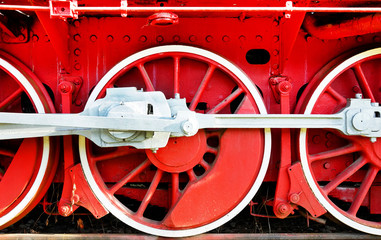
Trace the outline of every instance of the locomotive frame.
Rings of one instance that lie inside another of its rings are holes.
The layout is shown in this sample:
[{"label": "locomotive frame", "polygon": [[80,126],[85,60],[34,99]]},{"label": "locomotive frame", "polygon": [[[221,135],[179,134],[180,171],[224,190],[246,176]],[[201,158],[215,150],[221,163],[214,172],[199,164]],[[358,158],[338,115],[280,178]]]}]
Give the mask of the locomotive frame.
[{"label": "locomotive frame", "polygon": [[329,213],[352,228],[372,234],[381,235],[380,222],[381,209],[377,201],[381,193],[379,170],[381,166],[379,91],[381,87],[377,79],[380,60],[381,7],[378,1],[349,0],[345,1],[220,1],[216,2],[197,0],[112,0],[106,3],[99,0],[13,0],[0,4],[1,49],[0,64],[3,88],[0,94],[0,156],[1,174],[0,189],[10,193],[0,198],[0,226],[4,228],[22,218],[43,198],[52,181],[64,183],[58,208],[61,215],[68,216],[82,205],[98,218],[111,213],[128,225],[150,234],[174,237],[189,236],[209,231],[228,221],[249,204],[263,182],[276,182],[272,204],[276,217],[285,218],[302,206],[314,217]]}]

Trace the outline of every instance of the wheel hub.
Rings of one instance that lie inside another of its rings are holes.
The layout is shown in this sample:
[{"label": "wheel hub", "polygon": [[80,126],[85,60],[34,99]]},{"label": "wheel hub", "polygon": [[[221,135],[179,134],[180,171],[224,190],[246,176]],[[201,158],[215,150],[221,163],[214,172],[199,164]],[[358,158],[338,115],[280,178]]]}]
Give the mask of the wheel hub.
[{"label": "wheel hub", "polygon": [[199,163],[206,151],[206,139],[204,131],[200,131],[194,136],[190,137],[170,138],[166,147],[159,150],[155,153],[148,149],[146,153],[150,161],[158,168],[166,172],[175,173],[185,172],[193,168]]}]

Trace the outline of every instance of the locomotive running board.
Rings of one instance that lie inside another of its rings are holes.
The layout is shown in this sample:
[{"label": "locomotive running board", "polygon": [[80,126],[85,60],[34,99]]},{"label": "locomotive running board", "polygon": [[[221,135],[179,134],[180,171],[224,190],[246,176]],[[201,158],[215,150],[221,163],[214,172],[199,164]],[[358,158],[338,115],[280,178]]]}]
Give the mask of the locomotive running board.
[{"label": "locomotive running board", "polygon": [[138,91],[134,88],[108,89],[105,98],[97,100],[81,113],[77,114],[41,114],[19,113],[0,113],[0,139],[9,139],[35,137],[67,135],[81,135],[88,138],[98,145],[103,147],[128,145],[143,149],[151,149],[164,147],[170,137],[193,136],[201,129],[222,128],[317,128],[336,129],[346,135],[358,135],[369,137],[373,143],[377,137],[381,137],[381,107],[376,103],[371,103],[370,99],[363,99],[357,94],[357,98],[349,99],[346,107],[336,114],[200,114],[189,110],[184,99],[177,98],[167,100],[162,92],[144,92]]}]

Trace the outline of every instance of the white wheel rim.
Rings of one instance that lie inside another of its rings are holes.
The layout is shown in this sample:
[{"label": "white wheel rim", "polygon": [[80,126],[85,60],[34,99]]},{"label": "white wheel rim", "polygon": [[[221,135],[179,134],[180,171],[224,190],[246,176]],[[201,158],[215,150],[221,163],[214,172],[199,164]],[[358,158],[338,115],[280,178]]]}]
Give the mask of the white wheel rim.
[{"label": "white wheel rim", "polygon": [[[264,144],[264,154],[263,159],[258,176],[249,192],[241,202],[231,211],[223,217],[213,222],[203,226],[191,229],[181,230],[166,230],[150,227],[137,222],[133,220],[126,215],[122,214],[119,209],[114,206],[110,201],[102,192],[91,173],[90,167],[88,163],[86,151],[85,137],[80,136],[79,141],[79,148],[81,163],[85,176],[92,190],[100,202],[104,205],[106,209],[123,222],[136,229],[151,234],[166,237],[182,237],[191,236],[206,232],[218,227],[232,219],[235,216],[248,204],[258,190],[265,176],[269,162],[271,147],[271,134],[270,129],[264,129],[264,135],[265,139]],[[225,67],[240,79],[253,97],[261,114],[266,114],[266,109],[259,93],[255,86],[251,82],[249,78],[237,67],[225,59],[211,52],[194,47],[178,45],[171,45],[167,46],[161,46],[148,49],[142,51],[134,54],[128,57],[113,67],[100,81],[94,89],[88,100],[87,107],[89,103],[94,102],[101,91],[115,74],[122,70],[126,66],[138,60],[151,55],[166,52],[172,52],[189,53],[209,58]]]},{"label": "white wheel rim", "polygon": [[[300,154],[301,163],[303,170],[304,174],[311,189],[318,200],[325,208],[327,211],[339,220],[349,226],[360,231],[368,233],[377,235],[381,235],[381,229],[370,227],[359,223],[344,215],[335,208],[332,205],[322,194],[312,175],[307,156],[307,141],[306,137],[307,129],[301,129],[299,138]],[[333,69],[321,82],[316,89],[312,95],[306,107],[304,114],[310,114],[316,102],[323,91],[328,84],[333,80],[343,71],[353,64],[363,59],[377,55],[381,54],[381,48],[376,48],[358,54],[351,57],[346,60]]]},{"label": "white wheel rim", "polygon": [[[39,167],[37,175],[29,191],[18,205],[9,212],[0,218],[0,226],[4,225],[16,217],[24,211],[33,200],[36,196],[46,173],[47,168],[48,164],[50,150],[50,146],[49,137],[43,137],[43,149],[40,167]],[[4,59],[0,58],[0,66],[7,70],[8,74],[18,81],[25,89],[28,92],[29,96],[33,102],[36,109],[38,113],[45,113],[44,107],[38,94],[27,78],[17,69],[12,65]]]}]

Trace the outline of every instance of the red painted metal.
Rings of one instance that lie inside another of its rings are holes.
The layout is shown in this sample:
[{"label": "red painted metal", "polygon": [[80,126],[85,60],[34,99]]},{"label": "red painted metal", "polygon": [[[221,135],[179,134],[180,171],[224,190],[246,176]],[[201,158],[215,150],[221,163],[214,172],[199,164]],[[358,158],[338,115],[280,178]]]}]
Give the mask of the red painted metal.
[{"label": "red painted metal", "polygon": [[[138,51],[161,45],[183,45],[199,47],[218,54],[240,68],[259,89],[269,113],[301,112],[318,83],[330,69],[351,55],[354,48],[366,49],[381,42],[380,2],[358,0],[336,1],[233,1],[205,1],[201,0],[179,1],[112,0],[108,1],[94,0],[68,1],[12,0],[0,4],[0,10],[19,10],[30,16],[31,22],[25,21],[19,26],[10,25],[7,18],[0,19],[1,36],[0,49],[21,60],[11,62],[28,75],[49,110],[64,113],[76,113],[82,111],[90,94],[103,76],[117,63]],[[153,205],[170,213],[165,222],[167,229],[193,228],[210,222],[226,214],[236,202],[241,200],[254,180],[263,154],[263,132],[259,130],[205,130],[190,138],[171,138],[167,147],[156,152],[128,148],[98,148],[88,142],[88,156],[98,183],[117,203],[129,198],[142,205],[133,209],[137,214],[131,217],[139,223],[161,228],[159,224],[147,220],[142,213]],[[246,88],[220,64],[206,59],[185,54],[159,54],[148,57],[125,68],[114,77],[106,87],[125,87],[132,86],[149,91],[158,90],[164,92],[167,98],[179,97],[186,98],[190,109],[202,113],[230,113],[241,94],[248,95]],[[371,214],[379,214],[380,178],[376,171],[380,169],[380,144],[358,137],[346,138],[337,133],[319,129],[308,131],[308,149],[313,166],[314,178],[323,184],[328,197],[347,203],[356,202],[347,212],[353,216],[360,206],[370,209]],[[273,144],[270,165],[263,184],[276,182],[273,205],[277,217],[284,218],[300,205],[313,216],[319,216],[325,212],[308,187],[298,162],[297,133],[288,129],[272,132]],[[62,152],[56,145],[52,153],[53,165],[49,166],[51,173],[44,182],[49,183],[57,164],[61,165],[55,181],[65,183],[58,209],[62,215],[69,215],[79,206],[87,207],[97,217],[103,216],[106,212],[89,189],[79,169],[79,160],[76,137],[67,136],[56,140],[63,146]],[[334,113],[346,104],[346,99],[359,92],[374,102],[380,102],[378,74],[379,59],[369,59],[342,73],[320,98],[316,113]],[[1,210],[18,204],[18,196],[23,196],[27,180],[36,177],[31,166],[39,164],[37,151],[41,140],[13,141],[0,150],[0,165],[8,169],[13,178],[1,176],[0,189],[11,193],[0,199]],[[24,90],[15,86],[5,70],[1,72],[0,110],[22,110],[17,104],[21,101]],[[244,100],[244,107],[235,109],[237,113],[258,113],[252,98]],[[37,194],[36,201],[41,198],[46,190],[45,184]],[[250,56],[249,50],[263,50],[259,55]],[[360,189],[356,186],[364,179],[368,182]],[[330,61],[346,52],[350,53],[331,63]],[[352,161],[359,155],[366,160]],[[187,183],[191,191],[183,193]],[[344,186],[336,187],[346,177]],[[222,201],[217,207],[213,200]],[[208,161],[201,161],[206,154]],[[217,209],[211,214],[208,209]],[[132,214],[122,208],[123,213]],[[17,26],[21,29],[16,35]]]}]

